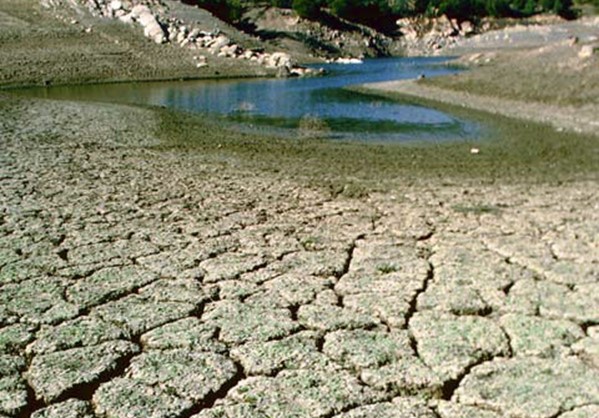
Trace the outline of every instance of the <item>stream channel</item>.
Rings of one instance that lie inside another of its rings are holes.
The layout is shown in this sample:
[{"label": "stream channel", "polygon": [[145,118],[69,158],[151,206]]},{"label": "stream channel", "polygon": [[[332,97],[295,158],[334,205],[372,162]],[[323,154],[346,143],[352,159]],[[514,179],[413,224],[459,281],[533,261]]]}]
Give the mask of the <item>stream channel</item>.
[{"label": "stream channel", "polygon": [[431,108],[346,90],[346,86],[393,80],[415,78],[422,74],[428,77],[450,74],[459,71],[445,65],[446,57],[420,57],[416,58],[390,58],[365,60],[362,64],[326,64],[317,66],[326,69],[327,75],[322,77],[279,79],[253,79],[208,81],[204,80],[61,86],[29,89],[23,93],[54,99],[98,101],[155,105],[202,113],[213,119],[218,118],[240,130],[266,132],[293,137],[307,133],[334,139],[361,140],[371,142],[404,141],[444,141],[477,137],[485,128],[478,123]]}]

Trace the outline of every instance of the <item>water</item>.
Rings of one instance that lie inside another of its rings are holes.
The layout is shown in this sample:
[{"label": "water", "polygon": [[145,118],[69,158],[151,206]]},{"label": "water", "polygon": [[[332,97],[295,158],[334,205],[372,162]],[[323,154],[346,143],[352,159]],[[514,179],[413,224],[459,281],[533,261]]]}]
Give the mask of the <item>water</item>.
[{"label": "water", "polygon": [[53,87],[30,90],[33,94],[51,98],[119,102],[157,105],[203,113],[212,118],[221,118],[240,129],[249,130],[270,130],[285,135],[296,135],[303,132],[316,130],[319,135],[332,138],[357,139],[372,141],[445,140],[471,137],[482,129],[477,124],[434,109],[348,91],[342,87],[373,82],[412,78],[424,74],[428,77],[453,73],[457,70],[441,65],[446,58],[430,57],[426,58],[395,58],[366,60],[363,64],[323,64],[329,75],[323,77],[292,79],[272,79],[162,82]]}]

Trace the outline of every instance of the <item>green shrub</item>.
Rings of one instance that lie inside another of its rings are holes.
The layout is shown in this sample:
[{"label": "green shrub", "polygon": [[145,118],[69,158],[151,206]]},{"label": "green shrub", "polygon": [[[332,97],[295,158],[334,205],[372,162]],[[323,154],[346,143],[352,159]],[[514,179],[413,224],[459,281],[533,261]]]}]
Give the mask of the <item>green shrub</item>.
[{"label": "green shrub", "polygon": [[309,19],[317,18],[320,14],[322,4],[320,0],[292,0],[292,6],[293,10],[301,17]]},{"label": "green shrub", "polygon": [[271,0],[271,5],[275,7],[288,9],[292,8],[292,0]]},{"label": "green shrub", "polygon": [[241,0],[197,0],[197,5],[209,11],[220,19],[229,22],[237,22],[241,17],[243,13],[243,8]]},{"label": "green shrub", "polygon": [[[329,0],[328,5],[332,13],[339,17],[384,31],[395,29],[395,21],[398,16],[392,9],[389,0]],[[399,10],[408,6],[408,2],[399,2],[394,5]]]}]

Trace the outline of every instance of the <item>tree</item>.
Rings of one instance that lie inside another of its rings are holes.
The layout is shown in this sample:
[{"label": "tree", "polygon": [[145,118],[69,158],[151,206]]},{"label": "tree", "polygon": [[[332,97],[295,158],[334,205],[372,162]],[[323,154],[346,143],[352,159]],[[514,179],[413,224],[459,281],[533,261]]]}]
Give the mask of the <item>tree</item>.
[{"label": "tree", "polygon": [[389,0],[329,0],[329,7],[332,13],[339,17],[375,28],[383,31],[387,31],[395,29],[395,21],[398,15],[392,11]]},{"label": "tree", "polygon": [[322,4],[320,0],[293,0],[292,5],[293,10],[301,17],[311,19],[317,18],[320,14]]},{"label": "tree", "polygon": [[439,4],[438,10],[439,14],[444,14],[451,19],[455,19],[459,22],[470,20],[475,17],[485,16],[487,13],[487,8],[481,0],[442,0]]},{"label": "tree", "polygon": [[217,17],[228,22],[237,22],[241,17],[243,13],[243,7],[240,0],[197,0],[197,5],[209,11]]}]

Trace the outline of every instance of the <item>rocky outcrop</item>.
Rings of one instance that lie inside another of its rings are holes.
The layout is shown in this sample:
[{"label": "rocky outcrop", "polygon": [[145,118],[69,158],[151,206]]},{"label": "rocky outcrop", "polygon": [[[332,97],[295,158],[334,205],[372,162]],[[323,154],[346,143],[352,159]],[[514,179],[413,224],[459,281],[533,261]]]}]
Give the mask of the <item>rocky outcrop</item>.
[{"label": "rocky outcrop", "polygon": [[243,19],[245,26],[249,28],[252,34],[261,38],[272,40],[285,46],[307,59],[322,58],[329,60],[335,60],[339,58],[353,58],[376,57],[394,55],[394,39],[382,34],[371,28],[341,19],[332,15],[324,15],[320,22],[301,18],[292,10],[273,7],[256,7],[248,10],[244,15]]},{"label": "rocky outcrop", "polygon": [[[165,32],[155,17],[147,6],[143,5],[137,5],[131,10],[130,16],[138,22],[144,29],[144,35],[157,43],[163,43],[166,41],[167,37]],[[109,8],[112,10],[115,3],[117,8],[122,5],[121,1],[111,1]]]},{"label": "rocky outcrop", "polygon": [[211,65],[205,54],[223,58],[246,60],[267,68],[276,70],[276,74],[280,76],[302,76],[319,74],[319,71],[299,66],[289,53],[281,52],[268,53],[261,48],[247,48],[234,41],[217,27],[210,31],[202,30],[199,22],[173,15],[169,9],[169,4],[160,0],[41,0],[42,7],[55,8],[82,5],[86,5],[92,15],[102,18],[115,19],[123,23],[142,27],[144,36],[159,44],[168,43],[175,44],[183,48],[197,50],[202,53],[194,57],[197,62],[196,67],[201,68]]},{"label": "rocky outcrop", "polygon": [[473,23],[469,21],[459,22],[444,15],[437,18],[405,18],[397,20],[397,25],[401,35],[398,41],[409,55],[419,54],[423,52],[433,52],[456,44],[461,39],[472,36],[482,30]]}]

